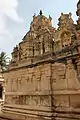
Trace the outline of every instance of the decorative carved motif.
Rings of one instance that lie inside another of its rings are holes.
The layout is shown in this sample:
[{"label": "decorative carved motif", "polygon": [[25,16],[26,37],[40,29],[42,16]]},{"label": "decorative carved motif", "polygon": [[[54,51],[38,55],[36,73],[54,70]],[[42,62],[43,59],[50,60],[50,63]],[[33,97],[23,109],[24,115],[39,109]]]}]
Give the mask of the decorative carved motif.
[{"label": "decorative carved motif", "polygon": [[67,31],[65,31],[61,34],[61,38],[62,46],[63,47],[67,46],[71,44],[71,33]]},{"label": "decorative carved motif", "polygon": [[71,37],[74,35],[75,37],[74,28],[75,27],[73,21],[71,17],[71,13],[67,14],[65,14],[61,13],[61,17],[60,15],[58,26],[59,26],[57,30],[55,31],[54,36],[54,51],[58,51],[63,48],[67,46],[70,46],[72,43],[72,39],[75,39]]},{"label": "decorative carved motif", "polygon": [[72,18],[71,17],[72,14],[71,13],[67,14],[65,14],[61,13],[61,15],[59,19],[59,24],[58,22],[59,28],[57,29],[64,30],[65,29],[72,30],[73,22]]}]

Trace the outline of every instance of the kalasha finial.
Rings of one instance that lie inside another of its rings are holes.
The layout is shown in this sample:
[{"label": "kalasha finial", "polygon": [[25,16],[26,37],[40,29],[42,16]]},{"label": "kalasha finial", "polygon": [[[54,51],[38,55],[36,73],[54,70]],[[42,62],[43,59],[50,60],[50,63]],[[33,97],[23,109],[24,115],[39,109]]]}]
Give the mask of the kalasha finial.
[{"label": "kalasha finial", "polygon": [[49,14],[49,19],[51,22],[52,18]]},{"label": "kalasha finial", "polygon": [[40,15],[42,15],[42,10],[40,10]]}]

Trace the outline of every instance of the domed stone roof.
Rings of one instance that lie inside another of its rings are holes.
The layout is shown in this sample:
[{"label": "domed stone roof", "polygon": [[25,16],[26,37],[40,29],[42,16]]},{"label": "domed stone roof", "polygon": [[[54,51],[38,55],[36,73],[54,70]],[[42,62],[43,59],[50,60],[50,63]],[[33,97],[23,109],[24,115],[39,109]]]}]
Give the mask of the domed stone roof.
[{"label": "domed stone roof", "polygon": [[52,26],[52,19],[49,15],[49,18],[48,18],[43,15],[41,10],[40,9],[40,13],[37,17],[34,13],[33,20],[31,23],[30,28],[31,30],[36,29],[43,26]]}]

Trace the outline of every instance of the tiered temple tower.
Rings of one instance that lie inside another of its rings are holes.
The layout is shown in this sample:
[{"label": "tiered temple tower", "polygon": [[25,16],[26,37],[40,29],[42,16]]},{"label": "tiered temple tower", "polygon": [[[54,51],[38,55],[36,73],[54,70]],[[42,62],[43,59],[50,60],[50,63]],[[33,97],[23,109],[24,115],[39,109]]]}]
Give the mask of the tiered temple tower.
[{"label": "tiered temple tower", "polygon": [[9,118],[15,120],[76,120],[80,119],[80,23],[79,25],[80,19],[80,0],[77,5],[77,12],[76,12],[79,17],[76,25],[73,21],[71,15],[71,13],[67,14],[60,13],[62,14],[59,18],[58,27],[56,31],[56,29],[52,27],[52,19],[50,15],[49,18],[48,18],[43,15],[41,10],[39,15],[37,17],[34,13],[33,20],[30,25],[30,30],[26,34],[23,39],[13,50],[12,55],[12,59],[7,71],[4,74],[6,90],[5,97],[5,103],[2,109],[3,113],[2,117]]}]

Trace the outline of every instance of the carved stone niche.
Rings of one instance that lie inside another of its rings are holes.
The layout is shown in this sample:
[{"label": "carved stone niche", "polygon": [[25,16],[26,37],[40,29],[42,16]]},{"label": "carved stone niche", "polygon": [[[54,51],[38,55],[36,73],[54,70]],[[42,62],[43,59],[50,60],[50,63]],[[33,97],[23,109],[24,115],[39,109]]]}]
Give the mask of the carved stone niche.
[{"label": "carved stone niche", "polygon": [[67,31],[64,31],[63,33],[62,31],[61,38],[62,47],[69,46],[71,43],[71,33]]}]

